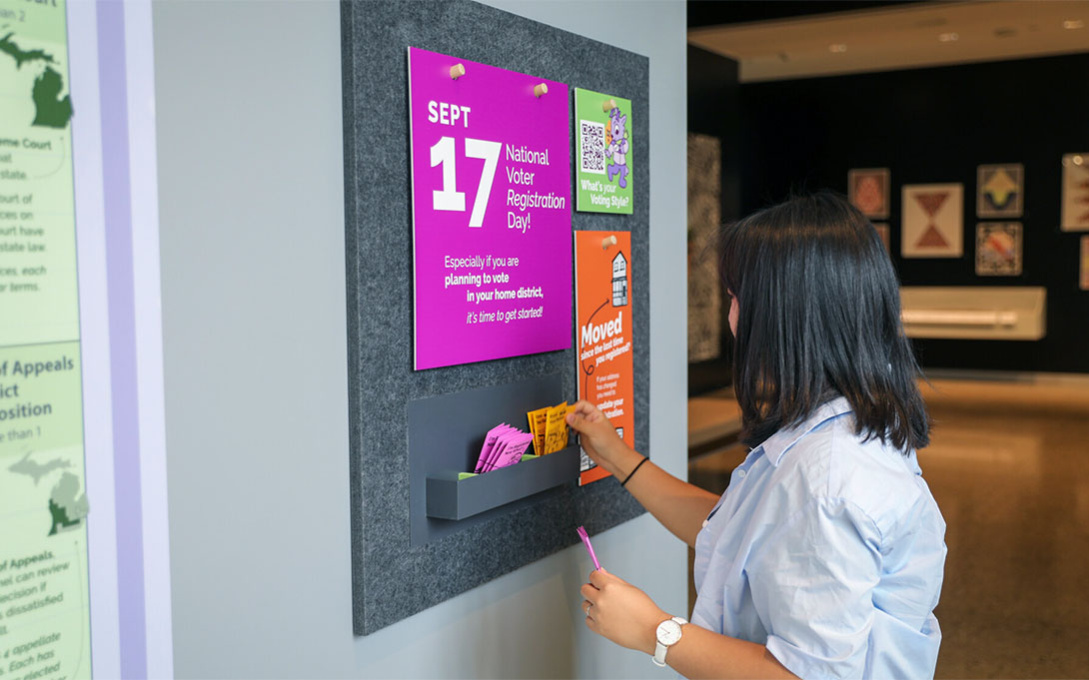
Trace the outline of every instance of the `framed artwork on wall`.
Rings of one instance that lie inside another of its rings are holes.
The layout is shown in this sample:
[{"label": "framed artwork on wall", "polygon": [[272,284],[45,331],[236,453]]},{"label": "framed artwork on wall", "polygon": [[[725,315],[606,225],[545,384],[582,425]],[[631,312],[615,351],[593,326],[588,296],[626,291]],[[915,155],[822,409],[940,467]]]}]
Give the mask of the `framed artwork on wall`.
[{"label": "framed artwork on wall", "polygon": [[1021,217],[1023,208],[1024,170],[1022,164],[1001,164],[997,165],[979,165],[977,171],[977,216],[986,218],[995,217]]},{"label": "framed artwork on wall", "polygon": [[977,225],[976,234],[976,254],[975,269],[977,276],[1019,276],[1022,272],[1022,237],[1023,229],[1021,223],[982,223]]},{"label": "framed artwork on wall", "polygon": [[1072,153],[1063,156],[1061,228],[1064,231],[1089,231],[1089,153]]},{"label": "framed artwork on wall", "polygon": [[1081,241],[1080,258],[1080,290],[1089,290],[1089,236],[1084,236],[1079,240]]},{"label": "framed artwork on wall", "polygon": [[850,202],[858,208],[866,217],[884,219],[889,216],[889,191],[890,173],[888,168],[873,168],[869,169],[853,169],[848,172],[848,197]]},{"label": "framed artwork on wall", "polygon": [[886,223],[876,223],[873,225],[881,240],[887,253],[891,254],[890,231],[890,226]]},{"label": "framed artwork on wall", "polygon": [[722,354],[723,318],[722,279],[717,257],[711,256],[721,220],[721,139],[706,135],[689,133],[687,143],[688,177],[688,360],[690,364],[718,359]]},{"label": "framed artwork on wall", "polygon": [[902,192],[901,254],[904,258],[955,258],[963,256],[963,185],[958,183],[944,184],[904,185]]}]

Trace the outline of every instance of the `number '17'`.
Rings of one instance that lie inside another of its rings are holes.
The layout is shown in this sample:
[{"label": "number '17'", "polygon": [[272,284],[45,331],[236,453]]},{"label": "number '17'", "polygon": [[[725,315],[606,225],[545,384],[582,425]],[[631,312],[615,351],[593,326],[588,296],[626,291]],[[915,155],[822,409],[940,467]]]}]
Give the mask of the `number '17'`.
[{"label": "number '17'", "polygon": [[[430,160],[431,168],[442,164],[442,190],[433,190],[433,210],[465,212],[465,193],[456,190],[455,158],[456,154],[454,138],[445,136],[430,148]],[[469,221],[469,227],[482,227],[489,197],[491,191],[501,149],[501,143],[469,138],[465,138],[465,154],[467,158],[481,159],[485,161]]]}]

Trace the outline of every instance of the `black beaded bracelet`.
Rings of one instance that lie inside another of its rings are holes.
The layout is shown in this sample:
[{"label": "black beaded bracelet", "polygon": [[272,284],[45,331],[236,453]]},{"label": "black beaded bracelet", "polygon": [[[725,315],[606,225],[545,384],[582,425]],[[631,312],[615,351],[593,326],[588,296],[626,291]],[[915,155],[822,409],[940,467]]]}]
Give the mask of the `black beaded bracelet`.
[{"label": "black beaded bracelet", "polygon": [[626,485],[643,464],[647,462],[650,458],[644,457],[629,474],[620,484],[622,487]]}]

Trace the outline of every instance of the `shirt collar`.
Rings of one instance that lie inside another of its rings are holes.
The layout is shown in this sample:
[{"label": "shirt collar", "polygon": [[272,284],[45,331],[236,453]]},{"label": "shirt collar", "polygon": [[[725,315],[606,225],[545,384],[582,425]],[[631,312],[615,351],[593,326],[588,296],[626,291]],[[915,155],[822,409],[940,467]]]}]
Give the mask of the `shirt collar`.
[{"label": "shirt collar", "polygon": [[777,467],[783,455],[804,436],[824,423],[854,411],[847,399],[841,396],[825,403],[818,407],[805,421],[794,427],[780,430],[763,442],[758,448],[763,450],[764,455],[772,465]]}]

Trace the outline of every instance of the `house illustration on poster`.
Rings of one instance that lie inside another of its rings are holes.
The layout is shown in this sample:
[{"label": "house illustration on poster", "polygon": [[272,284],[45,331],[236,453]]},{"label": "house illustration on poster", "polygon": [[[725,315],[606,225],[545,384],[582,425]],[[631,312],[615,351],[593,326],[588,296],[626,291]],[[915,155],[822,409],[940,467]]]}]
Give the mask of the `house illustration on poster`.
[{"label": "house illustration on poster", "polygon": [[616,307],[627,306],[628,302],[627,261],[622,252],[620,252],[614,258],[612,262],[612,306]]}]

